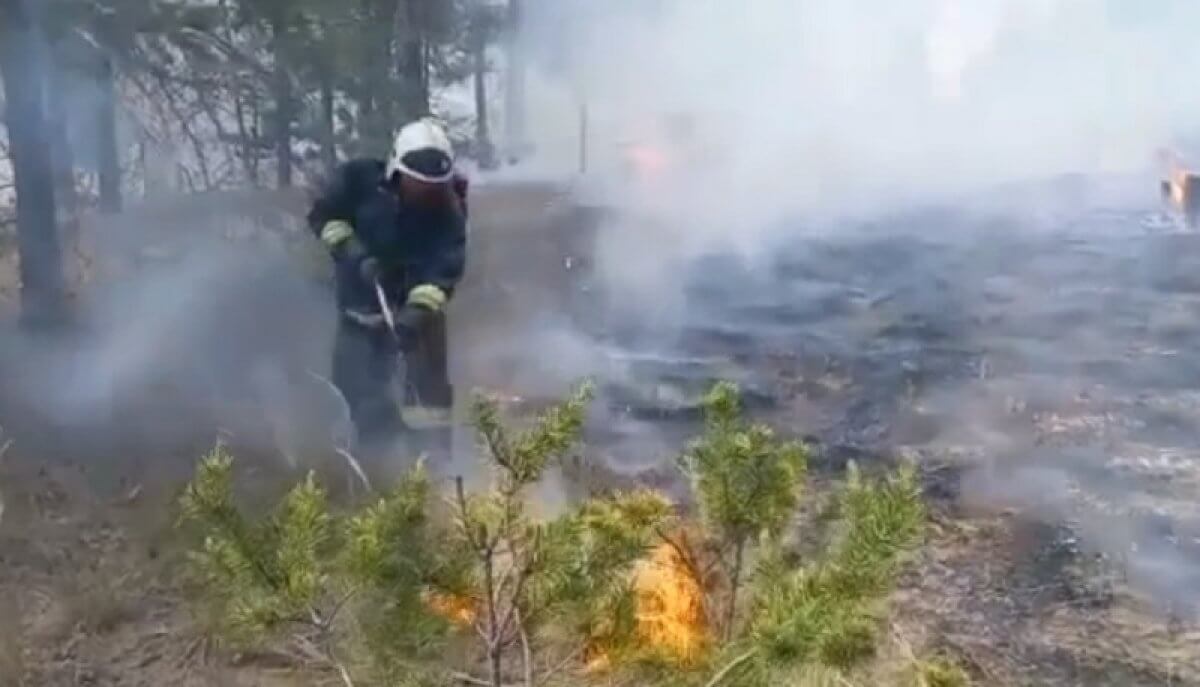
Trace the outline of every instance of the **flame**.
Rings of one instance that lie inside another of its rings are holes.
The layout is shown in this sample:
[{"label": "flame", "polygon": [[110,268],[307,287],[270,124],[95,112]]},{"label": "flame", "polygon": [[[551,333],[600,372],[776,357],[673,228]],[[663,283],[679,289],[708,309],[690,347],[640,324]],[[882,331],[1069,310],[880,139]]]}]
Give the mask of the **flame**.
[{"label": "flame", "polygon": [[669,160],[662,148],[646,144],[635,144],[627,147],[625,154],[627,160],[632,166],[638,176],[647,178],[657,176],[667,168]]},{"label": "flame", "polygon": [[703,588],[674,547],[664,543],[635,569],[634,584],[637,606],[638,633],[640,638],[649,645],[666,651],[686,664],[699,658],[708,644],[709,630],[704,604]]},{"label": "flame", "polygon": [[427,590],[422,595],[426,607],[432,612],[456,625],[465,627],[474,624],[477,614],[474,600],[467,597],[453,595],[435,591]]}]

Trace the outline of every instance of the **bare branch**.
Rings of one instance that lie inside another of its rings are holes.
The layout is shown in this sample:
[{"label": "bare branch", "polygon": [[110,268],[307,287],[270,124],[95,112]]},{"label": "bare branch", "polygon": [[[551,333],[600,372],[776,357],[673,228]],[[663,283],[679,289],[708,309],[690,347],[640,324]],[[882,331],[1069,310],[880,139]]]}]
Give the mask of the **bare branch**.
[{"label": "bare branch", "polygon": [[[655,527],[655,534],[665,543],[673,549],[676,554],[688,569],[697,584],[704,584],[706,577],[702,572],[691,551],[685,542],[677,541],[661,528]],[[711,567],[709,567],[705,572],[711,572]]]},{"label": "bare branch", "polygon": [[569,665],[580,658],[586,648],[586,644],[582,644],[570,652],[558,663],[542,674],[538,681],[539,686],[545,684]]},{"label": "bare branch", "polygon": [[[474,677],[466,673],[458,672],[450,673],[450,678],[455,682],[468,685],[476,685],[480,687],[492,687],[493,682],[483,679]],[[518,687],[515,685],[506,685],[501,687]]]},{"label": "bare branch", "polygon": [[720,684],[734,671],[753,658],[757,653],[757,649],[751,649],[733,659],[706,683],[705,687],[716,687]]},{"label": "bare branch", "polygon": [[521,643],[524,679],[524,683],[525,687],[535,687],[533,659],[532,652],[527,631],[519,611],[517,611],[515,620]]}]

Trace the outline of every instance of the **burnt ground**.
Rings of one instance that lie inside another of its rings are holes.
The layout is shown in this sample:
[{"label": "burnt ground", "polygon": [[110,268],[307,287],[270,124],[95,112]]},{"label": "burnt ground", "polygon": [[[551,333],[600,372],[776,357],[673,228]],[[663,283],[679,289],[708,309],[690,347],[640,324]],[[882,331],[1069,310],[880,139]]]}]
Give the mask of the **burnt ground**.
[{"label": "burnt ground", "polygon": [[[588,453],[570,467],[561,486],[571,492],[635,480],[675,489],[670,458],[697,428],[699,395],[716,377],[737,379],[754,414],[813,444],[817,481],[834,480],[849,459],[873,467],[905,456],[920,460],[936,515],[928,544],[898,594],[889,650],[945,651],[962,660],[985,685],[1200,685],[1194,582],[1200,566],[1194,493],[1200,444],[1195,346],[1200,320],[1200,240],[1142,211],[1056,193],[1049,214],[958,208],[897,215],[836,229],[788,226],[758,254],[734,258],[722,251],[672,278],[679,305],[670,318],[631,317],[594,268],[593,241],[636,248],[638,220],[576,206],[552,189],[534,186],[482,192],[474,214],[472,272],[455,306],[455,374],[461,388],[482,385],[534,406],[585,374],[601,383]],[[152,232],[108,247],[82,310],[86,322],[64,347],[7,333],[0,340],[0,420],[14,443],[0,470],[6,510],[0,525],[0,679],[23,672],[26,685],[307,684],[320,682],[286,671],[277,657],[229,657],[205,643],[171,577],[170,497],[197,457],[219,433],[232,442],[256,483],[274,487],[306,466],[329,467],[328,436],[337,430],[336,414],[302,372],[323,367],[330,323],[320,274],[300,276],[265,257],[252,269],[232,253],[196,236],[213,229],[211,202],[200,210],[158,210],[190,230],[168,248],[155,215],[125,223]],[[287,238],[287,230],[259,218],[257,234]],[[468,469],[458,457],[444,471]],[[253,240],[268,256],[273,242]]]}]

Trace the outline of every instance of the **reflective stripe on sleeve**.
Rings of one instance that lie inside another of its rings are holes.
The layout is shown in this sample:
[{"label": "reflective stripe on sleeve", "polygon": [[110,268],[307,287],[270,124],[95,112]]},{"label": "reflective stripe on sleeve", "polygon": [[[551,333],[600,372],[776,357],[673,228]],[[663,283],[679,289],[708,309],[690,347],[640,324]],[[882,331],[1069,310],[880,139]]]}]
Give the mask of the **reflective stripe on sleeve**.
[{"label": "reflective stripe on sleeve", "polygon": [[443,308],[447,301],[447,297],[446,292],[437,286],[432,284],[423,284],[417,286],[410,291],[407,300],[407,304],[423,307],[435,312],[439,311]]},{"label": "reflective stripe on sleeve", "polygon": [[347,309],[343,311],[343,315],[348,319],[363,327],[372,328],[382,328],[386,323],[386,319],[382,313],[373,313],[356,311]]},{"label": "reflective stripe on sleeve", "polygon": [[335,247],[353,236],[353,231],[350,224],[341,220],[334,220],[325,224],[320,235],[321,240],[329,247]]}]

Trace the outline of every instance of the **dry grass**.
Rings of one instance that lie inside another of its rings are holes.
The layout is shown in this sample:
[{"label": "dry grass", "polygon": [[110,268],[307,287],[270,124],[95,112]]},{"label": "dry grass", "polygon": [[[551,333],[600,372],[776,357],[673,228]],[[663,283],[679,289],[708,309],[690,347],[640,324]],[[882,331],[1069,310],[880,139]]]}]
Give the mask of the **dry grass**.
[{"label": "dry grass", "polygon": [[18,604],[10,595],[0,594],[0,687],[25,687],[26,669],[24,647],[22,641],[23,632],[21,627],[22,617]]},{"label": "dry grass", "polygon": [[970,679],[962,668],[954,661],[948,658],[938,657],[927,660],[919,660],[913,664],[913,679],[914,687],[969,687]]},{"label": "dry grass", "polygon": [[63,612],[59,629],[65,632],[80,632],[92,636],[110,633],[124,623],[133,620],[137,614],[131,574],[118,572],[114,566],[105,566],[98,570],[82,572],[64,588],[61,596]]},{"label": "dry grass", "polygon": [[[3,427],[0,425],[0,469],[4,466],[5,458],[12,446],[12,440],[8,439]],[[4,485],[0,481],[0,524],[3,524],[3,517],[5,509],[4,490]]]}]

